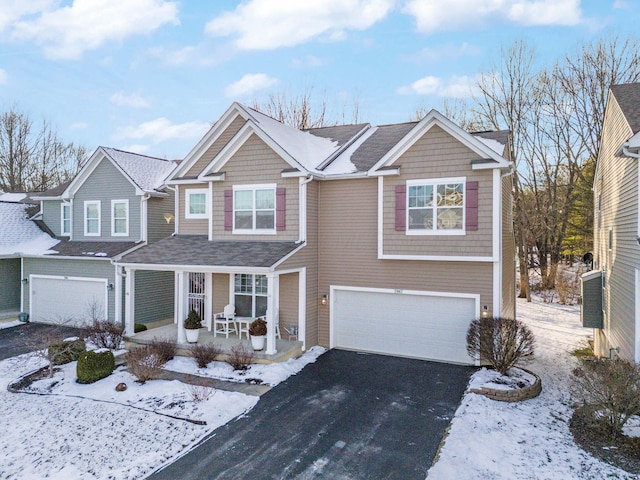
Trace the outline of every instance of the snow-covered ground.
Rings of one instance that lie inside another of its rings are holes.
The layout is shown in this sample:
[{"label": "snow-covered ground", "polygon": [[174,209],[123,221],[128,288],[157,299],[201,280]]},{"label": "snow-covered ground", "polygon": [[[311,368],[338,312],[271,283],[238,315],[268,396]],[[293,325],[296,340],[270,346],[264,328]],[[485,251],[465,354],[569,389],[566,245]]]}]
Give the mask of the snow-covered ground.
[{"label": "snow-covered ground", "polygon": [[569,352],[585,345],[591,330],[580,327],[579,306],[565,306],[537,301],[530,303],[518,300],[517,317],[528,324],[537,338],[536,357],[525,367],[541,376],[543,389],[540,397],[520,403],[502,403],[471,393],[466,394],[452,422],[450,431],[436,463],[428,472],[427,480],[547,479],[554,480],[583,479],[633,479],[637,477],[593,458],[575,445],[568,426],[572,414],[569,384],[572,370],[578,362]]},{"label": "snow-covered ground", "polygon": [[[44,360],[34,355],[25,355],[0,361],[0,479],[21,479],[137,479],[142,478],[171,459],[183,454],[214,429],[251,409],[260,398],[239,393],[188,386],[180,382],[156,380],[140,385],[125,371],[119,369],[107,378],[90,385],[80,385],[75,382],[75,362],[62,367],[53,379],[43,379],[32,384],[31,391],[49,392],[55,395],[14,394],[7,391],[7,385],[21,376],[42,366]],[[253,366],[246,374],[248,378],[258,378],[274,386],[315,360],[325,350],[319,347],[311,349],[298,359],[271,366]],[[174,360],[184,372],[214,376],[216,371],[224,372],[226,377],[234,377],[224,366],[215,361],[208,369],[197,369],[193,359]],[[172,418],[167,415],[207,422],[204,426]],[[125,392],[115,392],[115,386],[122,381],[129,387]],[[194,402],[194,393],[209,396],[206,400]]]}]

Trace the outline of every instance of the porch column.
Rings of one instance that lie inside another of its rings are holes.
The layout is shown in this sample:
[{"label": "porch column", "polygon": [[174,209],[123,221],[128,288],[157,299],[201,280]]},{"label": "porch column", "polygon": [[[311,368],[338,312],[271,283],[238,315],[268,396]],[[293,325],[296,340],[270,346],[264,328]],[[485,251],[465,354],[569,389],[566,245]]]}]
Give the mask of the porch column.
[{"label": "porch column", "polygon": [[204,316],[203,321],[205,326],[209,326],[213,320],[212,321],[213,311],[213,305],[212,307],[213,298],[212,294],[213,290],[213,273],[205,273],[205,295],[204,310],[203,314]]},{"label": "porch column", "polygon": [[177,324],[178,332],[177,339],[178,343],[186,343],[186,334],[184,330],[184,322],[186,314],[186,291],[185,272],[180,270],[177,277],[178,304],[178,320]]},{"label": "porch column", "polygon": [[116,325],[123,323],[122,312],[122,284],[121,267],[115,266],[114,288],[115,313],[114,318]]},{"label": "porch column", "polygon": [[267,276],[267,309],[266,313],[267,329],[267,347],[265,353],[269,355],[277,354],[276,343],[276,336],[275,327],[277,319],[279,304],[279,276],[273,273],[269,273]]},{"label": "porch column", "polygon": [[[128,337],[134,335],[135,315],[135,300],[134,296],[135,282],[135,270],[129,268],[125,268],[126,277],[125,278],[125,333]],[[117,288],[116,290],[116,296],[117,294]]]}]

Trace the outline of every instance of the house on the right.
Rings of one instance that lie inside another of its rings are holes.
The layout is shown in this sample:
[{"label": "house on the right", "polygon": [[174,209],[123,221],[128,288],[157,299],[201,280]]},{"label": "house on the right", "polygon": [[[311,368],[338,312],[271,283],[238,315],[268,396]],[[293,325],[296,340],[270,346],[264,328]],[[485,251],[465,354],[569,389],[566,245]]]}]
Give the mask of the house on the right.
[{"label": "house on the right", "polygon": [[611,86],[603,123],[601,143],[594,180],[594,233],[593,270],[582,276],[582,319],[584,327],[594,327],[594,351],[597,356],[618,357],[640,362],[640,188],[640,83]]}]

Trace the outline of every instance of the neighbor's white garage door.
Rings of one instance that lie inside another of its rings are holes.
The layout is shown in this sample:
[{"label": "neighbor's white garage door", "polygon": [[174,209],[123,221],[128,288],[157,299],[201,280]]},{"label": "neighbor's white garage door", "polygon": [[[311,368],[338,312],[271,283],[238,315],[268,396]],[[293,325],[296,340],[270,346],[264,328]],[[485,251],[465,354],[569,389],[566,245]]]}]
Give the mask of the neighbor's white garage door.
[{"label": "neighbor's white garage door", "polygon": [[49,277],[41,276],[31,276],[30,287],[31,310],[30,319],[34,321],[48,323],[63,323],[70,326],[81,326],[90,323],[90,309],[94,308],[99,315],[106,316],[107,308],[106,300],[107,284],[106,279]]},{"label": "neighbor's white garage door", "polygon": [[332,294],[332,347],[467,364],[473,363],[466,351],[466,334],[469,324],[477,315],[476,298],[443,296],[409,293],[389,293],[381,291],[363,291],[335,288]]}]

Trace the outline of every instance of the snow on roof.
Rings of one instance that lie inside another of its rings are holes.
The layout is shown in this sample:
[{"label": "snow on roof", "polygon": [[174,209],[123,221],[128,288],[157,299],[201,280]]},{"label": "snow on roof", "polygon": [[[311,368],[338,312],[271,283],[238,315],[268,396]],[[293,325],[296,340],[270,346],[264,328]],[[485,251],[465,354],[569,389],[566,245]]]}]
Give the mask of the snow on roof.
[{"label": "snow on roof", "polygon": [[276,120],[255,110],[245,107],[248,112],[263,131],[308,171],[314,172],[318,172],[317,167],[326,159],[337,151],[340,147],[338,142],[314,135],[283,124]]},{"label": "snow on roof", "polygon": [[9,202],[16,203],[20,202],[26,198],[28,194],[24,193],[3,193],[1,194],[0,195],[0,202]]},{"label": "snow on roof", "polygon": [[154,157],[145,156],[108,147],[101,147],[109,156],[131,179],[139,188],[146,192],[151,192],[161,185],[166,178],[176,166],[174,162]]},{"label": "snow on roof", "polygon": [[483,137],[479,135],[474,135],[476,139],[480,140],[484,144],[492,150],[502,156],[505,150],[505,145],[495,140]]},{"label": "snow on roof", "polygon": [[18,203],[0,202],[0,256],[6,256],[20,254],[41,254],[50,253],[50,248],[60,242],[43,232],[33,221],[29,220],[26,211],[28,205]]},{"label": "snow on roof", "polygon": [[323,170],[323,173],[327,175],[336,175],[348,173],[354,173],[358,171],[357,166],[353,163],[352,158],[355,152],[359,150],[363,143],[366,141],[377,131],[378,127],[369,128],[364,134],[351,145],[332,162]]}]

